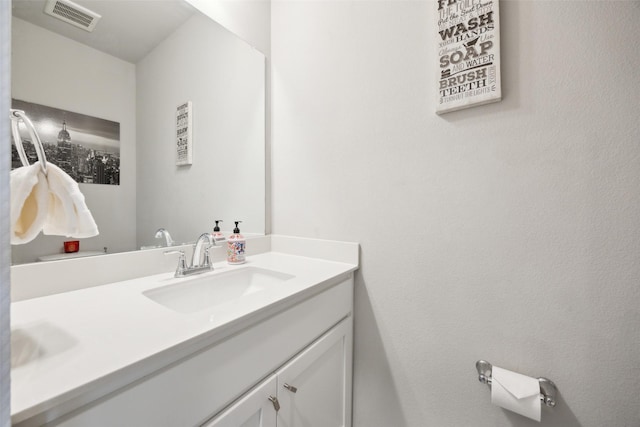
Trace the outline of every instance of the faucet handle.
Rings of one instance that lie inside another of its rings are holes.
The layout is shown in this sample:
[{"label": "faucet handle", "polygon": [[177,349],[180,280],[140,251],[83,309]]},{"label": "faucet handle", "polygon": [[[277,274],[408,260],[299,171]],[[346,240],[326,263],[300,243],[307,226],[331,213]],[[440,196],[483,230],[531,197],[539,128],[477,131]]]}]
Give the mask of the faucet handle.
[{"label": "faucet handle", "polygon": [[173,250],[163,251],[164,255],[175,254],[179,254],[182,256],[186,255],[185,254],[184,250],[179,250],[175,249],[177,250]]},{"label": "faucet handle", "polygon": [[176,269],[175,276],[176,277],[182,276],[187,269],[186,260],[186,258],[184,250],[169,250],[171,251],[166,251],[165,250],[164,255],[175,254],[180,254],[179,258],[178,265]]},{"label": "faucet handle", "polygon": [[210,250],[211,246],[209,246],[204,249],[204,256],[203,265],[204,267],[208,267],[212,269],[212,264],[210,259],[209,248]]}]

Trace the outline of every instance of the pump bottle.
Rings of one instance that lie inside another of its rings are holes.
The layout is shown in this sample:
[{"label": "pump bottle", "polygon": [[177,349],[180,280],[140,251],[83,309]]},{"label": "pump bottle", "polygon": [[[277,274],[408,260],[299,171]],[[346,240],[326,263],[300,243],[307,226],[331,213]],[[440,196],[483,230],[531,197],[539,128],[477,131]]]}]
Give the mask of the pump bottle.
[{"label": "pump bottle", "polygon": [[243,221],[235,221],[235,227],[233,230],[233,234],[228,238],[227,243],[227,262],[230,264],[241,264],[246,261],[245,256],[245,248],[246,242],[245,237],[241,235],[238,226],[238,224]]},{"label": "pump bottle", "polygon": [[215,225],[212,234],[213,239],[217,242],[222,241],[226,239],[222,232],[220,230],[219,223],[224,221],[220,220],[215,220]]}]

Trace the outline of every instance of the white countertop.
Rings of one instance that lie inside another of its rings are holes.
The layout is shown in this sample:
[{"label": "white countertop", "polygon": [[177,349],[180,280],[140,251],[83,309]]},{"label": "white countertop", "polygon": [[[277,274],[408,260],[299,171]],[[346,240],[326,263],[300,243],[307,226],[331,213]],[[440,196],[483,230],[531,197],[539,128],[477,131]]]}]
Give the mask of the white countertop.
[{"label": "white countertop", "polygon": [[264,291],[245,296],[238,300],[190,314],[176,313],[141,294],[146,290],[179,282],[170,272],[12,303],[12,422],[17,423],[60,405],[70,410],[113,391],[290,306],[345,279],[357,268],[356,264],[339,262],[273,252],[249,256],[246,264],[234,267],[223,262],[214,264],[215,270],[204,275],[214,275],[248,266],[259,267],[291,274],[295,277]]}]

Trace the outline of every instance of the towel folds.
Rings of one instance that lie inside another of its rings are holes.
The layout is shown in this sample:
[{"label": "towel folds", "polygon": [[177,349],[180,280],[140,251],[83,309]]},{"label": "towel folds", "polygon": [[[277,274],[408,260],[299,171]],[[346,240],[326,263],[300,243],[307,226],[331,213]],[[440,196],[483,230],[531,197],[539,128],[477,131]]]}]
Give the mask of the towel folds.
[{"label": "towel folds", "polygon": [[91,237],[98,234],[98,228],[85,202],[84,196],[81,192],[77,183],[67,174],[57,166],[49,162],[47,165],[47,175],[49,186],[49,196],[48,215],[43,228],[43,233],[50,235],[63,235],[69,237],[80,238]]},{"label": "towel folds", "polygon": [[47,176],[41,170],[39,161],[32,165],[16,169],[11,172],[11,244],[24,244],[34,239],[40,231],[49,235],[59,235],[77,238],[83,238],[95,236],[99,234],[97,226],[87,206],[77,183],[61,169],[48,161],[47,166]]},{"label": "towel folds", "polygon": [[11,244],[26,244],[35,238],[43,228],[48,212],[49,192],[46,178],[41,170],[39,162],[32,165],[11,170],[10,177],[11,201],[10,206],[11,236]]}]

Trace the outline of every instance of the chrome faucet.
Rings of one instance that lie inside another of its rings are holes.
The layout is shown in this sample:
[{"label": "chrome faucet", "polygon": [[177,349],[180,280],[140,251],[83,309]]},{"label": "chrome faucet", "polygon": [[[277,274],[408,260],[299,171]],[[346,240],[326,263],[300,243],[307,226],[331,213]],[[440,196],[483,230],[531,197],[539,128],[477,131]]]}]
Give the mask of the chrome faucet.
[{"label": "chrome faucet", "polygon": [[174,242],[169,233],[166,229],[162,228],[160,228],[156,231],[155,236],[155,238],[164,238],[165,240],[165,246],[169,247],[174,245]]},{"label": "chrome faucet", "polygon": [[210,233],[203,233],[197,240],[193,250],[191,265],[187,267],[185,252],[182,250],[167,251],[163,254],[171,254],[178,253],[180,256],[174,277],[184,277],[213,270],[213,265],[210,258],[209,251],[211,247],[218,247]]},{"label": "chrome faucet", "polygon": [[[209,254],[209,249],[212,247],[217,246],[215,241],[210,233],[204,233],[200,235],[195,244],[192,256],[191,267],[197,267],[204,266],[208,267],[212,265],[211,264]],[[204,259],[201,265],[201,261],[203,258],[202,252],[204,252]]]}]

